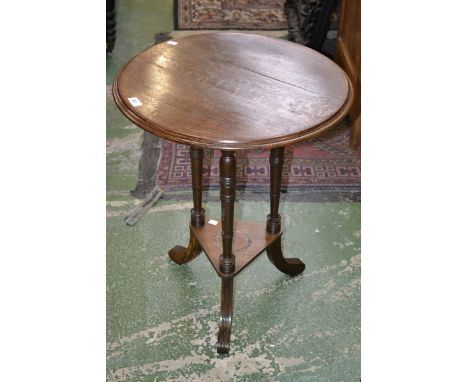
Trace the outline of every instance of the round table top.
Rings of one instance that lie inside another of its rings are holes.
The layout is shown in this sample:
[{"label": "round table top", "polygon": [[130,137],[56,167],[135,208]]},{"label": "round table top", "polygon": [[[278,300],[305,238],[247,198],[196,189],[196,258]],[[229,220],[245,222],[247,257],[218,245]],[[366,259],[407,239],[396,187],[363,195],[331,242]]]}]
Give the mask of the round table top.
[{"label": "round table top", "polygon": [[172,40],[151,47],[132,58],[117,74],[113,87],[114,98],[119,108],[133,123],[154,134],[170,140],[194,146],[216,148],[228,150],[279,147],[313,137],[333,126],[345,116],[351,104],[353,96],[351,83],[343,70],[327,57],[311,49],[295,43],[257,35],[225,32],[191,35],[176,41]]}]

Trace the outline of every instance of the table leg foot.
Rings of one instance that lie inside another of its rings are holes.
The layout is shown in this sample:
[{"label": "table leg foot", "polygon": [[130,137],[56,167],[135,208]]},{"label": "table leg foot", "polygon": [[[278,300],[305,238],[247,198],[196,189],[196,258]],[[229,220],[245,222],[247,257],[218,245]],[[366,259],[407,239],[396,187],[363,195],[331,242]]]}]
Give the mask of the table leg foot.
[{"label": "table leg foot", "polygon": [[218,340],[217,345],[217,352],[220,354],[229,354],[233,312],[234,298],[234,278],[222,278],[221,295],[221,304],[219,326]]},{"label": "table leg foot", "polygon": [[190,238],[189,242],[188,247],[176,246],[170,250],[168,254],[171,259],[176,263],[180,265],[187,263],[191,261],[197,257],[201,252],[201,248],[200,244],[194,234],[190,231]]},{"label": "table leg foot", "polygon": [[301,260],[297,258],[285,258],[283,255],[281,245],[281,240],[280,238],[276,240],[266,249],[268,257],[271,263],[280,271],[290,276],[294,276],[298,275],[303,272],[305,268],[305,264]]}]

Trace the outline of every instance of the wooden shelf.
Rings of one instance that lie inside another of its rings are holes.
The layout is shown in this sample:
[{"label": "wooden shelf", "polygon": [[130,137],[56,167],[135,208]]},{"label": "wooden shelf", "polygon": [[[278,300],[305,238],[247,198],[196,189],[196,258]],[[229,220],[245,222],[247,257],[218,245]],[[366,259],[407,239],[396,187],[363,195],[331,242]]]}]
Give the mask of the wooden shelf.
[{"label": "wooden shelf", "polygon": [[234,272],[227,274],[220,271],[219,264],[219,258],[222,252],[221,227],[221,219],[217,219],[218,223],[217,225],[207,223],[202,227],[195,227],[191,225],[190,228],[196,237],[212,265],[220,277],[233,277],[239,273],[263,252],[269,246],[282,235],[282,231],[276,234],[272,234],[266,231],[266,224],[257,222],[235,221],[234,226],[233,252],[235,256],[235,268]]}]

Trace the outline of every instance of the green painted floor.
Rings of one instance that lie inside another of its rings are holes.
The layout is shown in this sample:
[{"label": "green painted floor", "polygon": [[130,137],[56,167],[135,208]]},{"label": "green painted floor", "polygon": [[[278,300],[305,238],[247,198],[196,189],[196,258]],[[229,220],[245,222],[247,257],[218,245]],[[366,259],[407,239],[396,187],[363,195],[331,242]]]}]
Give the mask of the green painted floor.
[{"label": "green painted floor", "polygon": [[[172,1],[120,0],[118,4],[117,39],[115,50],[107,59],[107,353],[107,381],[359,381],[360,373],[360,203],[320,203],[288,201],[288,194],[281,208],[283,219],[285,256],[300,257],[306,265],[306,271],[295,279],[278,272],[263,255],[236,278],[235,306],[230,356],[218,356],[215,349],[220,292],[220,280],[203,254],[184,267],[171,263],[166,251],[177,244],[185,245],[188,239],[189,202],[161,199],[135,227],[126,226],[122,217],[140,202],[129,195],[136,182],[142,132],[120,114],[110,97],[110,85],[117,69],[136,53],[153,43],[155,33],[170,31],[172,27]],[[236,204],[236,218],[264,222],[270,205],[265,201],[241,201]],[[209,217],[220,217],[219,202],[207,202],[206,208]]]}]

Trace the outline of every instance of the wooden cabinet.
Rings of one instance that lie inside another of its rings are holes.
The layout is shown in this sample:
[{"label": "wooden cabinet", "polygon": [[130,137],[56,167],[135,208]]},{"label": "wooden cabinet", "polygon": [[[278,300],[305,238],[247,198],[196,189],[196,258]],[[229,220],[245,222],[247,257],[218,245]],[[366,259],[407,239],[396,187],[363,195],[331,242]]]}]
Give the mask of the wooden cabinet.
[{"label": "wooden cabinet", "polygon": [[350,114],[352,121],[352,127],[351,146],[356,147],[360,146],[361,128],[361,120],[360,116],[361,112],[361,16],[361,0],[342,0],[341,4],[340,21],[336,51],[336,61],[345,71],[348,75],[353,85],[355,93],[355,100],[350,110]]}]

